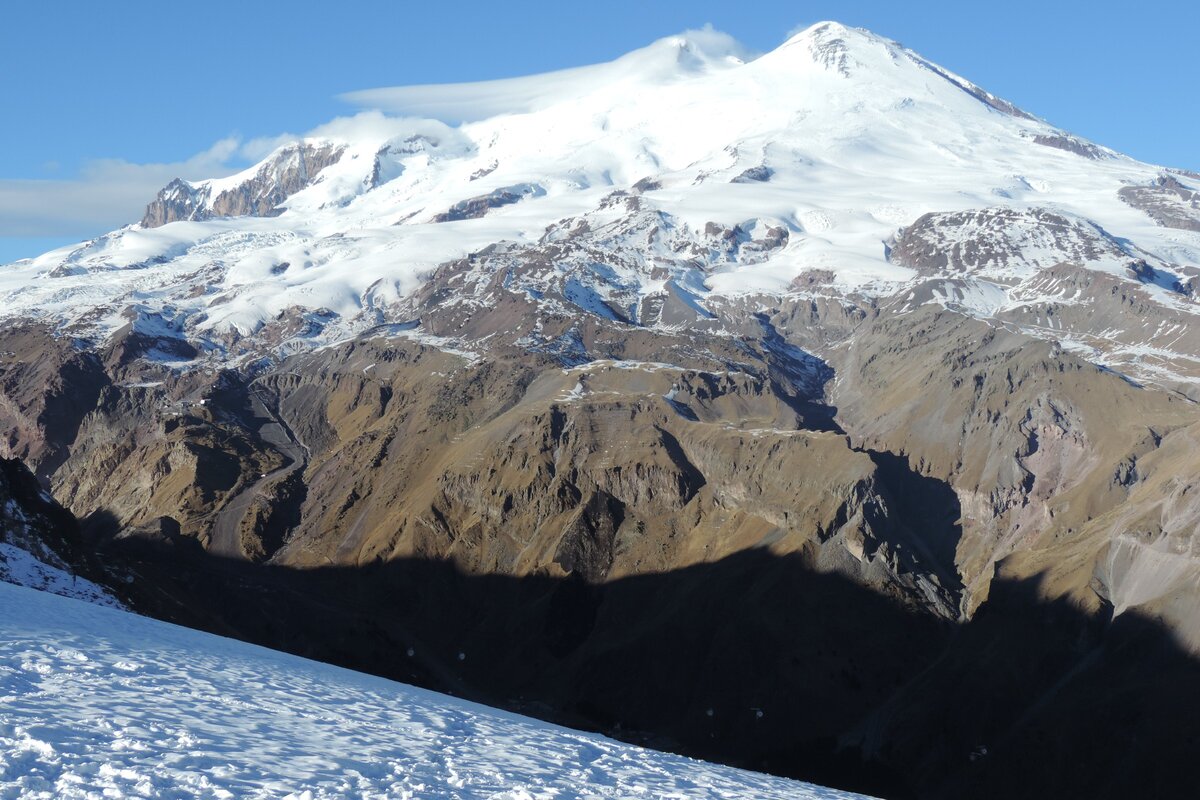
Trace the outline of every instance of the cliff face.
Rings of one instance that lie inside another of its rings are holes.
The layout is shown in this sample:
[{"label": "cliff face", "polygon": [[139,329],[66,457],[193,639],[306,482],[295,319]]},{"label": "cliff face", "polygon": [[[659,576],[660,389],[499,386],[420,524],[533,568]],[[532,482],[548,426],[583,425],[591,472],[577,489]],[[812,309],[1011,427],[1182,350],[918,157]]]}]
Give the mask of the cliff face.
[{"label": "cliff face", "polygon": [[207,181],[194,184],[180,179],[171,181],[147,207],[141,222],[143,228],[154,228],[180,220],[201,221],[214,218],[247,216],[264,217],[278,216],[284,210],[281,206],[290,196],[312,185],[324,169],[341,158],[345,148],[334,144],[302,142],[279,151],[272,159],[258,167],[256,171],[237,181]]}]

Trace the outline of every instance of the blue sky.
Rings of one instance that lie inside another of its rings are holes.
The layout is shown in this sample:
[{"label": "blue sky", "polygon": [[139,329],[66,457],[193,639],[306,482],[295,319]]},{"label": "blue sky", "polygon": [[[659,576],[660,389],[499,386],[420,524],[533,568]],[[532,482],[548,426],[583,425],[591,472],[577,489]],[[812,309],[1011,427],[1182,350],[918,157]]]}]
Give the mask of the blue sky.
[{"label": "blue sky", "polygon": [[1147,161],[1200,170],[1197,34],[1200,29],[1200,4],[1184,2],[968,2],[802,2],[605,0],[601,2],[375,2],[371,0],[177,3],[131,0],[115,3],[47,1],[7,5],[0,31],[0,263],[94,235],[136,218],[155,188],[176,174],[196,179],[229,171],[257,155],[255,140],[304,131],[354,110],[336,97],[341,93],[380,86],[478,80],[527,74],[609,60],[661,37],[710,24],[757,50],[770,50],[796,28],[830,18],[887,36],[1061,127]]}]

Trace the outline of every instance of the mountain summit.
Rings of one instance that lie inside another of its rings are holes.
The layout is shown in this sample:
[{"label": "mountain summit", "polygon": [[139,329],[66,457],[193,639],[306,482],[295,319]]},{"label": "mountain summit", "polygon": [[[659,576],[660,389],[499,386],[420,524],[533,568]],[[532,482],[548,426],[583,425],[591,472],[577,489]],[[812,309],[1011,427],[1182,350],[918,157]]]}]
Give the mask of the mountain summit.
[{"label": "mountain summit", "polygon": [[[1029,288],[1038,271],[1069,260],[1120,277],[1132,262],[1146,262],[1145,289],[1159,303],[1178,306],[1170,287],[1186,284],[1200,256],[1194,237],[1180,237],[1180,227],[1200,227],[1194,208],[1162,186],[1165,174],[1186,194],[1193,178],[1144,165],[1052,127],[887,39],[826,21],[796,34],[774,51],[754,58],[724,34],[704,30],[667,38],[609,63],[543,75],[474,84],[375,90],[351,98],[395,111],[474,119],[458,126],[370,113],[333,123],[230,178],[191,184],[176,180],[153,200],[140,224],[6,269],[0,282],[7,315],[37,317],[71,335],[104,338],[135,316],[161,318],[207,353],[287,352],[345,339],[382,322],[405,322],[416,317],[410,300],[438,266],[494,245],[536,247],[551,226],[612,224],[616,192],[637,196],[635,218],[661,214],[667,249],[640,240],[621,243],[642,265],[612,281],[591,273],[578,278],[585,294],[635,320],[638,299],[663,292],[650,261],[699,305],[749,293],[786,294],[815,280],[840,293],[890,294],[929,271],[909,258],[912,226],[926,214],[1001,214],[1008,238],[1029,235],[1029,213],[1054,214],[1066,235],[1049,240],[1016,271],[1008,263],[950,272],[970,284],[960,294],[986,297],[985,314],[1010,310],[1045,295]],[[1151,336],[1093,353],[1094,359],[1148,378],[1143,349],[1166,346]],[[309,314],[304,334],[264,347],[252,334],[283,314]],[[750,256],[708,243],[709,226],[758,238],[779,231]],[[942,217],[924,220],[921,233],[957,239],[988,234]],[[1092,346],[1065,330],[1056,335],[1080,349]],[[683,241],[704,253],[678,251]]]}]

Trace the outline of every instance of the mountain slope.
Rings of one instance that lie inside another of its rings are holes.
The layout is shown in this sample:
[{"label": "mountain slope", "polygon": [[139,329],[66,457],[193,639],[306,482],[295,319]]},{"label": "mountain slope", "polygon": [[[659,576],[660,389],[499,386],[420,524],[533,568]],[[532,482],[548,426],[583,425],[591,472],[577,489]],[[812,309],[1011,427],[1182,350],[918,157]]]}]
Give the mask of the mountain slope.
[{"label": "mountain slope", "polygon": [[81,542],[75,519],[40,487],[31,473],[17,460],[0,459],[0,581],[28,587],[115,608],[125,607],[104,585],[108,579],[88,556]]},{"label": "mountain slope", "polygon": [[850,798],[844,793],[649,751],[383,680],[112,610],[0,583],[4,648],[0,649],[0,685],[7,699],[0,711],[0,790],[24,796],[85,797],[272,797],[309,798],[359,797],[484,798],[627,797],[632,794],[685,798]]},{"label": "mountain slope", "polygon": [[[123,575],[134,607],[161,617],[674,750],[880,794],[932,798],[1082,790],[1058,765],[1083,763],[1092,797],[1153,785],[1165,796],[1190,778],[1152,755],[1187,747],[1188,706],[1160,698],[1200,696],[1195,488],[1200,349],[1193,323],[1200,237],[1193,225],[1197,176],[1140,163],[1055,128],[884,38],[828,22],[758,57],[713,31],[670,37],[608,64],[488,84],[375,90],[358,98],[398,113],[437,114],[446,122],[368,112],[326,125],[235,177],[166,186],[140,224],[0,270],[0,451],[24,461],[82,524],[90,546]],[[1125,747],[1113,731],[1138,729],[1142,746]]]}]

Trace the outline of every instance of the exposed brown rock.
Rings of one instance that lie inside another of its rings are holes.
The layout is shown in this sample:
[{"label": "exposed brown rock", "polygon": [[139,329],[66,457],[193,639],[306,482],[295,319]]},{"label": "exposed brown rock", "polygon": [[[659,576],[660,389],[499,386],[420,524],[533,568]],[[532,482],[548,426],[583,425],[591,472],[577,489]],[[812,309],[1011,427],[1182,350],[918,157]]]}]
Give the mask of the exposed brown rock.
[{"label": "exposed brown rock", "polygon": [[0,424],[5,433],[0,445],[0,456],[22,459],[44,480],[60,467],[76,437],[83,419],[94,407],[102,391],[111,381],[97,355],[37,325],[11,327],[0,333],[0,406]]},{"label": "exposed brown rock", "polygon": [[217,217],[254,216],[266,217],[277,216],[285,210],[280,206],[287,198],[312,184],[323,169],[339,160],[344,150],[344,146],[304,142],[284,149],[272,160],[262,165],[256,174],[245,182],[212,196],[210,186],[199,188],[178,178],[169,183],[147,207],[141,225],[147,229],[180,220],[202,220]]},{"label": "exposed brown rock", "polygon": [[542,192],[540,187],[526,185],[502,188],[483,195],[458,202],[445,212],[438,213],[431,218],[431,222],[439,223],[478,218],[484,216],[491,210],[516,203],[528,196]]},{"label": "exposed brown rock", "polygon": [[1091,143],[1073,136],[1060,134],[1049,135],[1045,134],[1040,134],[1033,137],[1033,141],[1038,144],[1072,153],[1088,159],[1095,160],[1112,157],[1109,152]]},{"label": "exposed brown rock", "polygon": [[889,254],[890,260],[928,275],[958,272],[977,272],[988,269],[1002,271],[1023,262],[1027,250],[1034,244],[1041,250],[1053,253],[1046,262],[1034,265],[1048,267],[1061,262],[1086,263],[1104,258],[1129,259],[1132,255],[1115,239],[1094,225],[1080,220],[1071,220],[1045,209],[1016,210],[1004,208],[990,208],[961,212],[927,213],[900,232]]},{"label": "exposed brown rock", "polygon": [[929,306],[901,317],[883,316],[860,334],[834,365],[840,377],[832,397],[841,423],[865,447],[906,455],[917,471],[953,485],[961,503],[963,534],[955,555],[956,566],[969,590],[963,610],[969,612],[985,598],[993,563],[1011,553],[1066,534],[1075,535],[1090,520],[1128,501],[1129,486],[1114,479],[1128,459],[1142,456],[1166,432],[1187,424],[1196,412],[1192,404],[1166,394],[1138,389],[1117,376],[1075,359],[1047,343],[1034,343],[1019,334]]},{"label": "exposed brown rock", "polygon": [[1124,202],[1144,212],[1160,225],[1166,227],[1192,231],[1200,231],[1200,191],[1192,190],[1170,175],[1163,175],[1151,186],[1128,186],[1119,190],[1118,194]]}]

